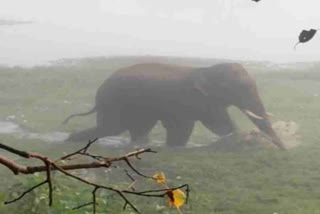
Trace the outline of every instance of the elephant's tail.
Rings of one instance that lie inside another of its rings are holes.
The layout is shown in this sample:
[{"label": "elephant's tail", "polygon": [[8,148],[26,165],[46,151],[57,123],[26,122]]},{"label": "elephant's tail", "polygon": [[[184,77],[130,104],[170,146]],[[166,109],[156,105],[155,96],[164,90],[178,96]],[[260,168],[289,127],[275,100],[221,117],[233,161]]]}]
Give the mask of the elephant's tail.
[{"label": "elephant's tail", "polygon": [[96,112],[96,107],[93,108],[89,111],[84,113],[74,114],[71,115],[63,121],[63,124],[67,124],[70,119],[76,116],[85,116]]}]

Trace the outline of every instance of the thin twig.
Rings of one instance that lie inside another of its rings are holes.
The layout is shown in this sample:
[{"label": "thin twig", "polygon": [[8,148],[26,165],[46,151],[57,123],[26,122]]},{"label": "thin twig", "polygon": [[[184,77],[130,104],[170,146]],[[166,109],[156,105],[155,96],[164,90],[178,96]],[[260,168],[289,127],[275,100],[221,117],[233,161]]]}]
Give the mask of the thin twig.
[{"label": "thin twig", "polygon": [[28,193],[41,186],[46,183],[47,183],[47,180],[44,181],[36,185],[24,192],[18,197],[14,199],[9,201],[5,201],[4,204],[9,204],[15,202],[19,200],[23,197]]},{"label": "thin twig", "polygon": [[150,176],[145,175],[139,172],[130,162],[127,157],[123,159],[132,170],[139,175],[146,178],[154,179],[156,179]]},{"label": "thin twig", "polygon": [[91,140],[88,142],[86,146],[79,150],[75,152],[74,152],[62,157],[55,161],[55,162],[61,160],[65,160],[75,155],[82,153],[86,153],[88,149],[91,145],[92,144],[98,140],[98,138],[95,138],[95,139],[91,141]]},{"label": "thin twig", "polygon": [[[124,201],[123,209],[126,209],[127,206],[131,207],[136,213],[140,214],[139,210],[129,201],[125,195],[126,194],[148,197],[163,197],[169,194],[168,192],[187,187],[187,201],[189,196],[189,187],[187,184],[174,188],[170,188],[155,190],[151,190],[136,192],[133,186],[136,181],[126,169],[126,172],[132,182],[126,190],[121,190],[91,182],[85,179],[70,173],[69,170],[96,168],[104,167],[107,168],[111,167],[114,162],[125,161],[129,168],[135,172],[139,176],[150,179],[154,179],[153,177],[145,175],[135,168],[130,161],[129,158],[134,157],[140,159],[139,155],[146,153],[157,153],[149,149],[141,149],[131,152],[119,157],[108,158],[88,153],[89,148],[97,139],[89,142],[86,146],[79,150],[70,154],[64,156],[54,161],[43,155],[36,153],[21,151],[6,145],[0,143],[0,148],[26,158],[33,158],[41,160],[44,164],[44,166],[24,166],[16,163],[12,160],[6,157],[0,156],[0,163],[12,171],[16,175],[20,173],[27,174],[32,174],[36,172],[46,172],[46,180],[38,184],[24,192],[18,197],[10,201],[6,201],[5,204],[10,204],[20,199],[30,192],[48,182],[49,198],[49,206],[51,206],[53,202],[53,191],[51,173],[52,170],[57,170],[67,176],[77,180],[94,188],[92,192],[92,201],[72,209],[79,209],[86,206],[93,205],[93,214],[96,214],[96,194],[99,189],[105,189],[117,193]],[[94,162],[81,164],[58,165],[58,160],[68,160],[78,154],[88,156],[95,160]]]},{"label": "thin twig", "polygon": [[85,204],[84,204],[74,208],[72,208],[72,210],[76,210],[82,208],[86,206],[92,205],[93,203],[94,202],[90,202]]},{"label": "thin twig", "polygon": [[51,177],[51,165],[50,161],[46,161],[45,163],[47,170],[46,169],[47,178],[46,180],[48,184],[49,194],[49,206],[52,206],[53,200],[53,191]]},{"label": "thin twig", "polygon": [[96,188],[100,188],[105,189],[118,193],[122,198],[122,199],[130,205],[130,207],[138,213],[140,213],[134,205],[124,196],[120,190],[115,189],[111,187],[104,186],[97,184],[93,183],[82,178],[74,175],[66,171],[54,163],[52,163],[52,166],[56,168],[61,172],[66,175],[82,182],[95,187]]},{"label": "thin twig", "polygon": [[93,214],[96,214],[96,192],[99,188],[100,187],[95,187],[93,191],[92,192],[93,202],[92,200],[93,206]]},{"label": "thin twig", "polygon": [[128,170],[125,169],[126,174],[130,179],[132,182],[127,188],[127,190],[130,189],[133,191],[135,191],[135,188],[133,187],[134,185],[137,181],[129,174]]}]

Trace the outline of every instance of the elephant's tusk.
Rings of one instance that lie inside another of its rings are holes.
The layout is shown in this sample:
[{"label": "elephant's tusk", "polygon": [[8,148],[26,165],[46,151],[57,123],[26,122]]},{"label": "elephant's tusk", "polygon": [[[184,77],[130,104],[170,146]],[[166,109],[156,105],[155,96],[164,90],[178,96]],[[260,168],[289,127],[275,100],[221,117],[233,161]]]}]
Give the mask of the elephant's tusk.
[{"label": "elephant's tusk", "polygon": [[208,96],[209,95],[205,88],[200,84],[202,83],[196,82],[195,81],[195,85],[194,85],[196,89],[198,89],[204,96]]},{"label": "elephant's tusk", "polygon": [[259,120],[265,119],[261,117],[248,110],[244,110],[244,113],[251,117],[255,118],[256,119],[261,119]]},{"label": "elephant's tusk", "polygon": [[233,135],[235,133],[231,132],[225,135],[219,136],[222,138],[228,137]]},{"label": "elephant's tusk", "polygon": [[275,116],[271,113],[267,112],[266,113],[269,117],[273,117]]}]

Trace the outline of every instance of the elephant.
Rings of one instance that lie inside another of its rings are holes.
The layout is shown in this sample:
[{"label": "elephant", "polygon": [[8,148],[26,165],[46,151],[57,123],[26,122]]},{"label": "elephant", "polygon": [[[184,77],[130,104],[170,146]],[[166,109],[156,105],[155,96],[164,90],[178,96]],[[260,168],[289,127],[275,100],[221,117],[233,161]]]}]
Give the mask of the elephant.
[{"label": "elephant", "polygon": [[79,132],[73,132],[66,141],[87,141],[91,139],[117,135],[125,131],[129,131],[133,143],[142,144],[148,142],[148,135],[157,122],[161,121],[166,131],[166,145],[174,147],[186,145],[194,127],[196,121],[200,121],[209,130],[219,136],[229,135],[235,133],[236,128],[227,111],[228,106],[234,106],[238,108],[264,133],[268,136],[277,147],[284,149],[284,145],[273,129],[258,92],[255,81],[240,63],[222,63],[207,67],[196,67],[175,65],[159,63],[144,63],[134,65],[117,70],[101,85],[96,94],[95,105],[89,112],[69,116],[63,123],[67,123],[71,118],[96,113],[96,126]]}]

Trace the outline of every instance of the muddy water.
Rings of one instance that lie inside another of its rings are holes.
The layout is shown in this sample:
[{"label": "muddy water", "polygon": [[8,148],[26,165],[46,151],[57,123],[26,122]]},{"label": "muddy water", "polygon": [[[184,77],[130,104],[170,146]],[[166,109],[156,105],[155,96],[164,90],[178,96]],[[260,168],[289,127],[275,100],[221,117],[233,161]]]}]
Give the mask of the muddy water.
[{"label": "muddy water", "polygon": [[7,120],[9,121],[0,121],[0,134],[11,134],[17,138],[19,139],[23,138],[24,139],[37,139],[42,140],[48,142],[61,142],[65,140],[69,135],[69,133],[60,132],[40,133],[36,133],[28,131],[12,121]]},{"label": "muddy water", "polygon": [[[31,132],[24,128],[23,128],[14,122],[9,120],[5,121],[0,121],[0,134],[9,134],[17,138],[18,139],[32,139],[41,140],[45,142],[59,143],[63,143],[68,137],[71,133],[63,132],[53,132],[41,133]],[[130,139],[126,137],[120,136],[114,136],[110,137],[107,137],[99,139],[97,143],[107,146],[113,147],[117,147],[128,146],[130,143]],[[189,142],[186,147],[199,147],[208,145],[208,143],[204,144]],[[150,143],[153,146],[163,146],[165,142],[155,140]]]},{"label": "muddy water", "polygon": [[[23,128],[14,122],[9,120],[5,121],[0,121],[0,134],[9,134],[17,138],[18,139],[32,139],[41,140],[47,142],[62,143],[67,139],[70,134],[71,133],[63,132],[53,132],[41,133],[31,132],[24,128]],[[117,147],[119,146],[123,146],[128,145],[130,141],[128,138],[119,136],[114,136],[112,137],[108,137],[99,139],[98,143],[105,145]]]},{"label": "muddy water", "polygon": [[20,126],[10,121],[0,121],[0,134],[8,134],[21,132],[23,130],[19,127]]},{"label": "muddy water", "polygon": [[[59,143],[63,143],[68,137],[71,133],[63,132],[53,132],[41,133],[31,132],[24,128],[23,128],[11,120],[5,121],[0,121],[0,134],[9,134],[19,139],[31,139],[40,140],[46,142]],[[283,141],[287,149],[293,148],[299,146],[301,141],[298,132],[298,128],[297,124],[291,121],[278,121],[273,124],[273,126],[278,135]],[[128,146],[130,143],[130,139],[126,137],[120,136],[113,136],[99,139],[97,143],[101,144],[105,146],[115,147],[119,147]],[[256,129],[255,129],[248,133],[244,133],[244,141],[252,141],[250,140],[253,136],[255,138],[255,142],[259,142],[265,145],[272,145],[272,143],[266,141],[263,137],[259,138],[259,135],[255,134],[252,135],[252,133],[260,132]],[[209,141],[200,143],[188,142],[187,147],[191,148],[207,146],[218,139],[212,139],[212,142],[210,139]],[[160,141],[153,140],[149,145],[156,146],[164,146],[164,142]],[[250,138],[249,140],[246,138]]]}]

